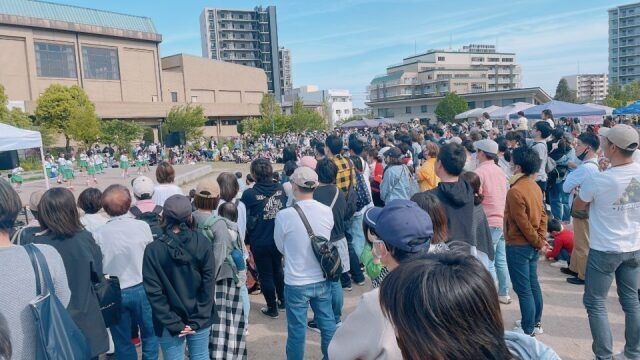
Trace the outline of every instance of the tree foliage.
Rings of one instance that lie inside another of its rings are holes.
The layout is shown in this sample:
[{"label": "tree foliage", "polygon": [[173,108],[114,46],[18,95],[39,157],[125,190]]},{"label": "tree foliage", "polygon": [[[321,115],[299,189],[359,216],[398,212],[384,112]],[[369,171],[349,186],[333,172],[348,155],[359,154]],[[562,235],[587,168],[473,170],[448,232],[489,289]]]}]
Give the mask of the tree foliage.
[{"label": "tree foliage", "polygon": [[608,89],[608,96],[604,99],[603,104],[610,107],[617,108],[622,107],[628,105],[633,102],[640,100],[640,82],[635,81],[622,86],[617,83],[611,84]]},{"label": "tree foliage", "polygon": [[67,122],[67,134],[72,139],[83,144],[85,148],[89,148],[93,144],[100,138],[101,132],[100,122],[94,111],[89,107],[80,107],[73,110]]},{"label": "tree foliage", "polygon": [[195,140],[202,136],[205,123],[204,109],[200,106],[184,105],[186,106],[175,106],[170,110],[162,127],[162,132],[165,134],[172,132],[184,132],[186,140]]},{"label": "tree foliage", "polygon": [[38,99],[37,107],[35,113],[36,119],[40,125],[65,136],[66,146],[68,150],[71,136],[68,130],[70,119],[74,113],[81,113],[85,114],[92,113],[95,118],[95,106],[89,99],[84,90],[76,85],[69,87],[58,84],[51,84]]},{"label": "tree foliage", "polygon": [[35,126],[31,118],[19,108],[12,108],[10,111],[7,106],[8,102],[8,98],[5,93],[5,88],[0,84],[0,123],[4,123],[16,127],[29,130],[38,131],[41,133],[42,140],[45,147],[53,144],[54,140],[51,131],[45,128]]},{"label": "tree foliage", "polygon": [[113,120],[108,121],[104,121],[100,124],[101,132],[101,136],[100,140],[104,143],[112,145],[115,145],[121,149],[126,149],[134,141],[140,139],[143,133],[143,127],[133,121]]},{"label": "tree foliage", "polygon": [[465,99],[458,95],[454,92],[449,92],[438,104],[435,110],[438,120],[442,120],[445,122],[452,122],[455,120],[455,116],[458,114],[468,110],[468,104]]},{"label": "tree foliage", "polygon": [[566,80],[566,79],[562,78],[559,82],[557,86],[555,95],[553,100],[556,100],[573,103],[578,103],[577,94],[576,96],[576,91],[570,89]]},{"label": "tree foliage", "polygon": [[248,133],[253,135],[266,134],[280,134],[291,131],[300,132],[307,130],[323,130],[327,127],[325,119],[317,112],[313,109],[305,108],[301,100],[295,100],[291,116],[284,114],[272,94],[264,94],[260,107],[261,113],[261,117],[252,117],[244,119],[239,126],[244,133]]},{"label": "tree foliage", "polygon": [[9,111],[7,107],[8,101],[8,96],[6,95],[4,86],[0,84],[0,120],[4,123],[6,123],[4,119],[8,119],[9,115]]}]

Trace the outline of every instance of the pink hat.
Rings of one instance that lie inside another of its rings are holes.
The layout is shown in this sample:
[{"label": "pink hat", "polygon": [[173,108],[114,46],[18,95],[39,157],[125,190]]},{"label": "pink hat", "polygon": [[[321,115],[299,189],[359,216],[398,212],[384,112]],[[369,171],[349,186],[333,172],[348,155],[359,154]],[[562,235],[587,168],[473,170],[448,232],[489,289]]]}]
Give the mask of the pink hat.
[{"label": "pink hat", "polygon": [[314,170],[316,169],[317,161],[314,157],[310,156],[303,156],[296,164],[300,167],[308,167]]}]

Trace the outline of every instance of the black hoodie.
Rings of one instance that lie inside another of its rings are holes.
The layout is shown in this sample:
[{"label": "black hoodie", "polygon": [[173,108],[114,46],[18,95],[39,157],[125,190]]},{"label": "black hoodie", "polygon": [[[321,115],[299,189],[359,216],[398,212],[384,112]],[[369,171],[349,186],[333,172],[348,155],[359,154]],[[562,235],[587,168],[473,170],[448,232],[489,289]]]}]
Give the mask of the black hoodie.
[{"label": "black hoodie", "polygon": [[460,180],[457,182],[440,182],[437,187],[427,192],[437,195],[444,207],[447,215],[448,223],[448,236],[449,240],[463,241],[470,244],[475,245],[473,230],[474,198],[472,187],[466,181]]},{"label": "black hoodie", "polygon": [[275,247],[274,236],[274,232],[275,218],[278,211],[285,207],[287,201],[287,197],[281,184],[273,182],[261,182],[255,184],[252,188],[246,189],[243,193],[241,200],[245,205],[247,210],[247,226],[245,242],[250,245],[252,249],[267,249],[271,247]]}]

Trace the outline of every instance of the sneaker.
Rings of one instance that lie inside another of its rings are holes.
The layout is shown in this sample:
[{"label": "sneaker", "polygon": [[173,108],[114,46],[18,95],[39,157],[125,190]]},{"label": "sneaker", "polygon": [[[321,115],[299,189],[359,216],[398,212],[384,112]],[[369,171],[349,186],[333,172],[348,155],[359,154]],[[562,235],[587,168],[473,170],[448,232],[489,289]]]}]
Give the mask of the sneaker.
[{"label": "sneaker", "polygon": [[342,326],[343,322],[342,324],[342,321],[338,321],[336,324],[336,329]]},{"label": "sneaker", "polygon": [[317,333],[321,333],[320,328],[319,330],[317,323],[314,321],[316,320],[311,320],[307,322],[307,327],[308,329]]},{"label": "sneaker", "polygon": [[567,261],[561,260],[554,262],[550,264],[551,267],[560,268],[567,268],[568,266],[568,265]]},{"label": "sneaker", "polygon": [[[539,335],[544,333],[542,326],[541,328],[541,323],[536,323],[534,329],[534,334],[535,334]],[[515,323],[515,324],[517,328],[521,328],[521,320],[517,320]]]},{"label": "sneaker", "polygon": [[343,286],[343,290],[345,290],[351,292],[353,289],[351,285],[347,286]]},{"label": "sneaker", "polygon": [[366,280],[364,280],[360,282],[356,282],[356,285],[360,286],[364,286],[366,282],[364,281]]},{"label": "sneaker", "polygon": [[266,316],[273,319],[277,319],[279,315],[279,313],[277,309],[269,309],[268,307],[264,307],[260,309],[261,313]]},{"label": "sneaker", "polygon": [[286,310],[285,303],[282,301],[278,301],[277,304],[278,311],[283,312],[287,311]]},{"label": "sneaker", "polygon": [[499,296],[499,302],[503,304],[510,304],[512,301],[511,297],[508,295],[504,295],[506,296]]},{"label": "sneaker", "polygon": [[585,284],[585,280],[583,280],[577,277],[573,277],[571,278],[567,278],[566,281],[571,284],[578,285],[583,285]]},{"label": "sneaker", "polygon": [[535,329],[534,332],[531,334],[526,334],[522,328],[517,326],[513,328],[512,331],[521,334],[528,335],[532,337],[535,337]]}]

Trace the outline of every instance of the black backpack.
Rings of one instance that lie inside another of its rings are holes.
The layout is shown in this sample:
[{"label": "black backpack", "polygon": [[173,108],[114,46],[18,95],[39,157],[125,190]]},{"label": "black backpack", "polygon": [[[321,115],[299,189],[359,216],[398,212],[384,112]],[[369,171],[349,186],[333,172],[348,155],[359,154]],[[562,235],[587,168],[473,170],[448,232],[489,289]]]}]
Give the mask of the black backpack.
[{"label": "black backpack", "polygon": [[152,211],[148,212],[142,213],[140,209],[136,206],[131,207],[130,211],[133,216],[138,220],[142,220],[148,224],[151,230],[154,240],[158,239],[158,237],[164,233],[160,225],[160,215],[163,209],[160,205],[156,205]]},{"label": "black backpack", "polygon": [[307,231],[314,254],[319,263],[325,278],[330,281],[335,281],[340,278],[342,271],[342,267],[340,255],[338,249],[335,244],[325,237],[315,235],[304,213],[297,203],[293,205],[298,213]]}]

